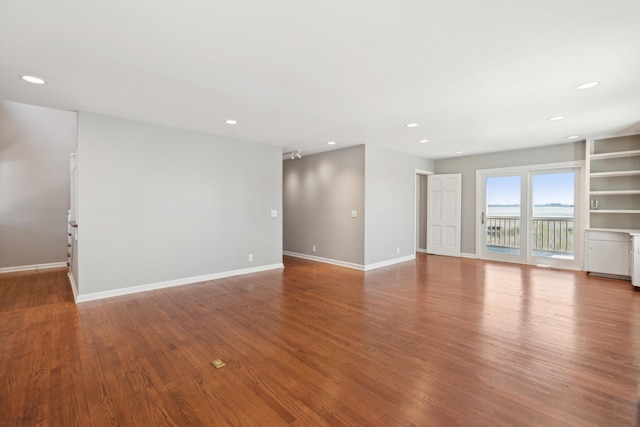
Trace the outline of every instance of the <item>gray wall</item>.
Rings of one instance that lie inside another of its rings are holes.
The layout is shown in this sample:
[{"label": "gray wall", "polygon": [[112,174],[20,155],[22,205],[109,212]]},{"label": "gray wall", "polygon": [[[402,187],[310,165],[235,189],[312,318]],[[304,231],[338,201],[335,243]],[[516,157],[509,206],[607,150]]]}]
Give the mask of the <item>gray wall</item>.
[{"label": "gray wall", "polygon": [[476,188],[476,170],[521,166],[584,160],[585,156],[585,146],[584,142],[571,143],[519,150],[515,150],[502,152],[437,160],[435,162],[435,173],[462,173],[462,228],[461,233],[462,237],[461,248],[462,253],[475,254],[475,236],[476,230],[475,226]]},{"label": "gray wall", "polygon": [[[283,165],[284,217],[284,250],[292,252],[321,257],[360,265],[364,264],[364,225],[365,211],[364,196],[365,150],[364,145],[302,157],[295,160],[284,160]],[[351,210],[358,210],[357,218],[351,218]],[[316,245],[316,252],[312,251],[312,245]]]},{"label": "gray wall", "polygon": [[[280,147],[231,140],[206,134],[81,112],[78,117],[78,263],[78,281],[79,295],[256,267],[282,263],[282,160]],[[270,212],[276,208],[278,217],[271,217]],[[250,252],[254,257],[254,262],[247,262]]]},{"label": "gray wall", "polygon": [[5,268],[63,262],[67,262],[67,212],[70,206],[69,185],[69,157],[76,144],[76,113],[4,101],[0,101],[0,268]]},{"label": "gray wall", "polygon": [[[414,235],[416,169],[421,170],[433,170],[434,164],[432,160],[395,152],[367,145],[365,153],[365,210],[366,214],[365,225],[365,264],[369,265],[415,254]],[[400,254],[396,253],[399,246]]]}]

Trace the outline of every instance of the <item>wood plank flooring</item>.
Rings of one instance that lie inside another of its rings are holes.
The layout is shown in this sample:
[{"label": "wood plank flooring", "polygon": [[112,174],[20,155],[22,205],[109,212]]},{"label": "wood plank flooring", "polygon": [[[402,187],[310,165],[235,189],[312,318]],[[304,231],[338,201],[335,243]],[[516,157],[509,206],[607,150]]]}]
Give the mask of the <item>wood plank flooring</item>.
[{"label": "wood plank flooring", "polygon": [[[640,292],[634,292],[629,282],[585,276],[582,272],[554,271],[525,266],[419,254],[417,260],[365,273],[334,266],[286,257],[284,269],[74,305],[64,269],[0,275],[0,426],[512,426],[640,426]],[[227,365],[217,370],[209,362],[220,357]]]}]

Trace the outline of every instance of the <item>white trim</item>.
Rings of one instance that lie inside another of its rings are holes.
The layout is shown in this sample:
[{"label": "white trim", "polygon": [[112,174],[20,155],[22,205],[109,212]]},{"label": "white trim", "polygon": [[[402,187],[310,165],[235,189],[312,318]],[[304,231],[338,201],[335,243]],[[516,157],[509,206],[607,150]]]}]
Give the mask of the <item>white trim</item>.
[{"label": "white trim", "polygon": [[472,253],[460,253],[460,257],[463,258],[477,259],[477,255]]},{"label": "white trim", "polygon": [[326,258],[294,252],[287,251],[283,251],[283,255],[320,262],[339,266],[353,269],[363,271],[365,270],[365,266],[361,264],[352,263],[333,259]]},{"label": "white trim", "polygon": [[486,169],[480,169],[476,170],[476,178],[480,172],[480,174],[495,174],[517,172],[528,172],[534,170],[557,169],[568,168],[583,167],[585,162],[581,159],[576,161],[571,161],[554,163],[550,163],[531,165],[526,165],[509,167]]},{"label": "white trim", "polygon": [[426,249],[421,248],[417,248],[419,249],[416,249],[416,252],[420,253],[424,253],[426,254],[428,253]]},{"label": "white trim", "polygon": [[73,292],[74,300],[75,301],[77,302],[78,296],[77,284],[76,283],[73,275],[71,271],[67,272],[67,276],[68,276],[72,291]]},{"label": "white trim", "polygon": [[319,262],[330,264],[362,271],[368,271],[408,261],[415,260],[415,254],[366,265],[358,264],[332,259],[288,251],[283,251],[283,255]]},{"label": "white trim", "polygon": [[283,268],[285,267],[282,263],[262,266],[216,273],[179,279],[141,285],[100,292],[91,293],[77,296],[76,301],[78,303],[108,298],[170,287],[185,285],[224,278],[241,275]]},{"label": "white trim", "polygon": [[0,273],[5,273],[25,271],[34,270],[47,269],[52,268],[67,267],[67,262],[57,262],[53,263],[30,265],[18,266],[12,267],[8,267],[0,268]]},{"label": "white trim", "polygon": [[365,265],[364,271],[368,271],[384,267],[390,266],[396,264],[410,261],[415,260],[415,252],[414,254],[398,258],[388,260],[376,263],[370,264]]}]

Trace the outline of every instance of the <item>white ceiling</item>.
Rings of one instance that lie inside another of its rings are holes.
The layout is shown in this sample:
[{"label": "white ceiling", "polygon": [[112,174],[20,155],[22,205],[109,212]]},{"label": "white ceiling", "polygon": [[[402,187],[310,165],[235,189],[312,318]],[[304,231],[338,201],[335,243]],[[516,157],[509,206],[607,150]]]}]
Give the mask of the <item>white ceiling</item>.
[{"label": "white ceiling", "polygon": [[[452,157],[456,151],[472,154],[569,142],[565,136],[593,137],[640,132],[640,0],[440,0],[193,0],[189,1],[137,0],[1,0],[0,5],[0,99],[64,109],[95,112],[283,146],[283,152],[301,149],[303,155],[365,143],[434,159]],[[43,86],[30,85],[18,77],[24,74],[38,75],[48,82]],[[594,89],[576,90],[576,85],[595,80],[602,83]],[[223,122],[230,117],[240,122],[232,127]],[[567,117],[559,121],[547,120],[557,114]],[[404,127],[408,122],[418,122],[417,128]]]}]

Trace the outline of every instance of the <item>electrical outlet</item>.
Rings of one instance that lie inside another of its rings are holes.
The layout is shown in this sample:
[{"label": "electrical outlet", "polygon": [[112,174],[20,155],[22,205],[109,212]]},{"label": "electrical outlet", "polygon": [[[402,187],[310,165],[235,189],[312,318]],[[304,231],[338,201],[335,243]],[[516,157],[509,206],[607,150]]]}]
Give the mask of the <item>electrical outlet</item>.
[{"label": "electrical outlet", "polygon": [[249,254],[248,257],[248,261],[251,262],[253,261],[253,254]]},{"label": "electrical outlet", "polygon": [[316,252],[316,245],[312,245],[312,251],[315,252]]}]

